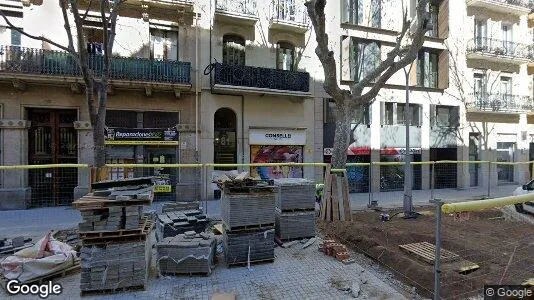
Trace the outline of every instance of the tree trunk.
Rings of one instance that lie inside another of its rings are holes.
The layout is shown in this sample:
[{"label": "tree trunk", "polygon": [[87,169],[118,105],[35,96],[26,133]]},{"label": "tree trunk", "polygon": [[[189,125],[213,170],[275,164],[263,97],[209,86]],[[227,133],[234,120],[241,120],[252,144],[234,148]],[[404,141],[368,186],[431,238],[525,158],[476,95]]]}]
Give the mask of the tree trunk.
[{"label": "tree trunk", "polygon": [[105,166],[105,126],[107,95],[107,86],[100,83],[92,82],[93,86],[86,88],[86,95],[91,124],[93,129],[93,167],[100,168]]},{"label": "tree trunk", "polygon": [[339,103],[342,101],[338,101],[335,106],[336,116],[335,132],[334,141],[334,146],[332,156],[332,168],[339,169],[344,169],[346,164],[347,156],[347,151],[349,144],[350,120],[350,112],[346,103]]}]

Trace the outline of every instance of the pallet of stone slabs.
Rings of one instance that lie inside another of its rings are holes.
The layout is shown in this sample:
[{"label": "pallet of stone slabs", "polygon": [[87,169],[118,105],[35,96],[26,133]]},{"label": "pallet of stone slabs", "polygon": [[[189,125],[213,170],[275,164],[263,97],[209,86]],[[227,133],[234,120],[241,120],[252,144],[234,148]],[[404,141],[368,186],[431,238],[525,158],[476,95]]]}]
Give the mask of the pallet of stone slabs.
[{"label": "pallet of stone slabs", "polygon": [[113,289],[99,289],[83,291],[80,291],[80,295],[83,296],[93,296],[111,294],[126,292],[141,291],[145,291],[146,289],[145,285],[137,285],[139,286],[124,287]]},{"label": "pallet of stone slabs", "polygon": [[101,209],[109,207],[124,206],[132,206],[151,205],[152,201],[153,201],[154,193],[151,193],[150,199],[141,199],[119,200],[109,199],[105,197],[98,197],[90,195],[87,195],[73,202],[72,204],[74,208],[81,211],[86,210],[92,210]]},{"label": "pallet of stone slabs", "polygon": [[222,222],[224,231],[234,234],[234,233],[245,232],[250,232],[266,230],[270,230],[275,228],[275,223],[258,224],[254,225],[240,226],[231,227],[231,229],[224,221]]},{"label": "pallet of stone slabs", "polygon": [[143,185],[154,185],[154,181],[153,177],[140,177],[142,178],[137,178],[117,180],[113,180],[103,181],[95,183],[92,183],[91,186],[92,190],[99,190],[112,188],[119,187],[140,186]]},{"label": "pallet of stone slabs", "polygon": [[280,246],[285,243],[295,241],[309,240],[310,239],[316,237],[316,235],[314,235],[306,237],[285,238],[281,238],[275,235],[275,242]]},{"label": "pallet of stone slabs", "polygon": [[114,237],[127,235],[132,234],[140,234],[144,231],[146,226],[151,224],[152,222],[145,218],[143,218],[140,222],[138,227],[134,229],[125,229],[113,230],[91,231],[85,231],[77,233],[81,239],[86,239],[106,237]]},{"label": "pallet of stone slabs", "polygon": [[315,211],[315,208],[298,208],[288,209],[280,210],[277,206],[276,210],[282,213],[287,213],[304,212],[308,212]]},{"label": "pallet of stone slabs", "polygon": [[34,246],[34,243],[26,243],[23,245],[15,248],[6,246],[2,247],[0,251],[0,254],[13,254],[18,251],[29,247]]},{"label": "pallet of stone slabs", "polygon": [[[399,248],[404,251],[429,264],[433,265],[435,260],[435,252],[436,250],[435,245],[427,242],[420,242],[418,243],[413,243],[409,244],[399,245]],[[450,262],[461,259],[459,255],[444,249],[441,249],[441,260],[444,264],[446,262]]]},{"label": "pallet of stone slabs", "polygon": [[260,193],[273,193],[277,191],[277,187],[273,185],[233,185],[231,186],[225,186],[224,188],[224,192],[228,194],[239,194]]},{"label": "pallet of stone slabs", "polygon": [[[106,233],[106,235],[102,236],[93,236],[81,238],[83,246],[98,245],[113,243],[134,242],[141,241],[145,241],[153,227],[153,223],[149,220],[145,220],[144,227],[134,230],[141,230],[133,233],[128,233],[129,230],[123,230],[117,235],[117,231],[113,231],[99,232],[102,233]],[[107,235],[107,233],[111,233],[115,233],[115,235]]]},{"label": "pallet of stone slabs", "polygon": [[[54,279],[61,278],[71,274],[75,273],[81,269],[80,259],[76,257],[74,265],[71,266],[65,269],[60,270],[53,273],[44,275],[22,283],[27,284],[41,284],[46,281],[50,281]],[[9,280],[4,277],[4,276],[0,274],[0,286],[5,290],[7,290],[7,284]]]},{"label": "pallet of stone slabs", "polygon": [[[255,265],[269,263],[273,263],[275,259],[274,257],[272,258],[256,260],[251,260],[250,263],[251,265]],[[226,264],[228,268],[233,267],[244,266],[248,265],[249,262],[247,261],[243,261],[241,262],[227,262]]]}]

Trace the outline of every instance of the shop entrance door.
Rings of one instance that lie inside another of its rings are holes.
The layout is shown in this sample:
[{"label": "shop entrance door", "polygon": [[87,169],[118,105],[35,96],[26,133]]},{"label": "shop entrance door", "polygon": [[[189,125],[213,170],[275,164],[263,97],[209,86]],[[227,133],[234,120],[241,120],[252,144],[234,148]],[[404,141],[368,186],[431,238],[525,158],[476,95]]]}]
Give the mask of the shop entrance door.
[{"label": "shop entrance door", "polygon": [[[28,152],[29,163],[33,165],[54,164],[77,163],[77,133],[74,127],[74,122],[77,118],[77,112],[74,110],[60,110],[28,109],[28,118],[31,122],[28,139],[29,139],[29,154]],[[69,205],[74,199],[74,189],[77,184],[77,168],[47,168],[45,169],[33,169],[29,170],[29,184],[31,188],[31,206],[35,207]]]},{"label": "shop entrance door", "polygon": [[[176,201],[176,184],[178,179],[177,177],[178,173],[176,168],[165,168],[150,168],[147,175],[155,177],[156,184],[155,189],[155,201]],[[147,147],[146,152],[146,163],[155,164],[175,164],[177,161],[176,148],[172,147]]]}]

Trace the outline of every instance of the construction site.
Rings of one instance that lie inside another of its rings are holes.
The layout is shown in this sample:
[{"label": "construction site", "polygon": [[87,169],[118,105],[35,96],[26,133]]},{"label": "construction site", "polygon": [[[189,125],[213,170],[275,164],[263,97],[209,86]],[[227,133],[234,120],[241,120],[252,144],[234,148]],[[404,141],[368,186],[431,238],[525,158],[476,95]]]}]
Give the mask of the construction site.
[{"label": "construction site", "polygon": [[104,173],[92,172],[91,191],[70,206],[0,212],[1,238],[1,297],[32,298],[38,294],[13,294],[13,281],[22,286],[61,285],[61,293],[46,295],[55,299],[91,298],[100,299],[160,298],[167,299],[335,299],[460,299],[475,298],[484,294],[485,285],[496,284],[519,285],[532,292],[534,268],[534,217],[520,213],[513,206],[532,201],[532,194],[462,202],[445,199],[414,207],[415,218],[407,218],[400,206],[387,208],[377,206],[361,209],[355,207],[348,194],[346,170],[333,170],[326,166],[324,182],[318,185],[313,180],[293,178],[265,180],[250,176],[248,172],[223,172],[212,181],[221,191],[221,200],[180,202],[154,201],[156,184],[153,177],[109,180]]}]

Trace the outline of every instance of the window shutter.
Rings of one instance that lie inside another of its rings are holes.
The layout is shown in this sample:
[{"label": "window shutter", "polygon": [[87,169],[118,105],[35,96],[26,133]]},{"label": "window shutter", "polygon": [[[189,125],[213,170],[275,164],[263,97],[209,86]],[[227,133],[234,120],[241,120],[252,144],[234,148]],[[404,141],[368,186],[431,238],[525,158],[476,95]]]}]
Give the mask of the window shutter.
[{"label": "window shutter", "polygon": [[385,111],[385,102],[380,102],[380,111],[381,125],[387,124],[386,116]]},{"label": "window shutter", "polygon": [[436,125],[436,105],[432,104],[430,104],[430,126],[433,127]]},{"label": "window shutter", "polygon": [[456,127],[459,126],[459,107],[457,106],[453,106],[455,107],[451,107],[451,112],[450,117],[451,119],[449,123],[450,123],[452,127]]},{"label": "window shutter", "polygon": [[351,58],[351,38],[346,36],[344,36],[343,38],[342,36],[341,47],[341,80],[345,81],[349,81],[352,80],[351,73],[351,67],[352,69],[351,61],[350,56]]},{"label": "window shutter", "polygon": [[438,88],[441,89],[447,89],[449,86],[449,52],[446,50],[442,50],[438,58]]},{"label": "window shutter", "polygon": [[357,15],[358,19],[356,20],[356,24],[361,25],[363,24],[363,0],[354,0],[352,1],[357,1]]},{"label": "window shutter", "polygon": [[449,34],[449,0],[444,0],[440,3],[439,7],[438,16],[438,37],[444,39],[448,38]]}]

